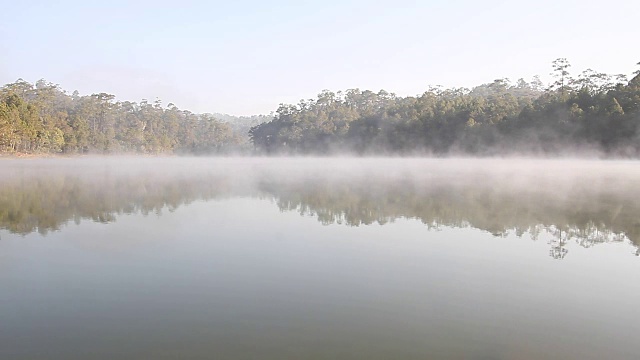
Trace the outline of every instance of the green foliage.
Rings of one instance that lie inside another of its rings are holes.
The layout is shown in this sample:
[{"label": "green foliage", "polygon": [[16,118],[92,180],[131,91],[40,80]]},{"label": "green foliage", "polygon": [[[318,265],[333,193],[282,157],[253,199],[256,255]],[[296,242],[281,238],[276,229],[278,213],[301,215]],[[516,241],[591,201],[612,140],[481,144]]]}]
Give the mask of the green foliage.
[{"label": "green foliage", "polygon": [[258,151],[269,153],[308,153],[325,154],[344,151],[365,154],[459,153],[481,155],[489,155],[502,153],[555,154],[565,151],[600,150],[612,155],[640,156],[640,74],[628,82],[624,75],[611,76],[588,69],[574,81],[568,70],[571,64],[565,59],[557,59],[553,64],[555,83],[545,89],[537,76],[530,84],[521,78],[514,86],[508,79],[502,79],[470,89],[446,89],[434,87],[417,97],[398,97],[383,91],[376,93],[357,89],[335,94],[326,90],[313,99],[302,101],[297,105],[280,105],[272,121],[255,126],[250,131],[251,140]]},{"label": "green foliage", "polygon": [[[234,132],[232,126],[210,115],[199,115],[180,110],[171,104],[164,109],[158,99],[152,104],[144,100],[140,103],[118,102],[113,95],[102,93],[87,96],[69,95],[54,84],[41,80],[32,85],[22,80],[0,87],[0,152],[9,153],[171,153],[175,152],[192,153],[215,153],[237,151],[245,151],[249,147],[248,136]],[[258,123],[246,121],[249,126]],[[236,124],[235,129],[243,125]]]},{"label": "green foliage", "polygon": [[259,153],[300,154],[329,154],[343,152],[362,154],[444,154],[453,153],[488,155],[507,153],[556,154],[563,151],[598,150],[608,154],[637,157],[640,153],[640,73],[628,81],[625,75],[612,76],[588,69],[574,79],[569,72],[570,63],[561,57],[553,62],[554,83],[545,87],[537,76],[530,83],[520,78],[514,85],[507,79],[500,79],[471,89],[432,87],[419,96],[400,97],[382,90],[378,92],[356,89],[335,93],[324,89],[315,99],[302,100],[296,105],[281,104],[272,116],[235,117],[222,114],[194,114],[171,105],[164,107],[160,101],[122,102],[106,92],[82,97],[76,91],[70,96],[56,85],[40,80],[33,85],[21,79],[0,89],[0,152],[9,153],[221,153],[253,150]]}]

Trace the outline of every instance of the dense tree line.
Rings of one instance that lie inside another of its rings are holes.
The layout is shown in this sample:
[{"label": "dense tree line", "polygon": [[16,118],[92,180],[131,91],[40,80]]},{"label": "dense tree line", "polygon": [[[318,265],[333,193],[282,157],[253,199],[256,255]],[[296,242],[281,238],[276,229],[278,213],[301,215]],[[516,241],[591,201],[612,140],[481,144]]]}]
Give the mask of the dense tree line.
[{"label": "dense tree line", "polygon": [[144,100],[139,103],[124,101],[116,101],[113,95],[102,93],[79,97],[77,91],[70,95],[56,85],[40,80],[34,85],[22,80],[0,87],[0,152],[11,153],[194,153],[224,152],[246,150],[249,146],[246,130],[239,132],[233,130],[235,125],[222,121],[210,114],[195,114],[178,108],[171,103],[164,108],[159,100],[152,103]]},{"label": "dense tree line", "polygon": [[601,151],[609,155],[640,156],[640,70],[629,82],[624,75],[611,76],[590,69],[573,78],[565,58],[553,62],[554,83],[546,86],[536,77],[530,82],[521,79],[514,83],[504,78],[470,89],[432,87],[420,96],[401,97],[383,90],[376,92],[354,89],[336,93],[325,90],[316,99],[302,100],[296,105],[281,105],[273,116],[234,117],[222,114],[195,114],[178,108],[170,103],[165,108],[159,100],[152,103],[144,100],[139,103],[115,100],[113,95],[103,93],[81,96],[76,92],[70,95],[56,85],[41,80],[33,84],[20,80],[0,88],[0,153],[224,153],[240,151],[273,154],[329,154],[343,152],[358,154],[468,154],[488,155],[506,153],[557,154],[567,151]]},{"label": "dense tree line", "polygon": [[570,65],[565,58],[553,62],[554,83],[546,86],[536,77],[530,82],[520,79],[514,84],[507,79],[502,79],[470,89],[463,88],[445,89],[433,87],[418,97],[400,97],[382,90],[378,93],[356,89],[335,93],[324,90],[316,99],[304,100],[296,105],[281,105],[276,112],[273,120],[253,127],[250,131],[251,138],[257,150],[269,153],[305,153],[328,154],[338,152],[365,154],[387,153],[392,154],[428,153],[437,154],[455,153],[489,155],[503,153],[556,154],[566,151],[597,150],[613,155],[640,156],[640,70],[629,82],[624,75],[611,76],[588,69],[574,79],[569,72]]}]

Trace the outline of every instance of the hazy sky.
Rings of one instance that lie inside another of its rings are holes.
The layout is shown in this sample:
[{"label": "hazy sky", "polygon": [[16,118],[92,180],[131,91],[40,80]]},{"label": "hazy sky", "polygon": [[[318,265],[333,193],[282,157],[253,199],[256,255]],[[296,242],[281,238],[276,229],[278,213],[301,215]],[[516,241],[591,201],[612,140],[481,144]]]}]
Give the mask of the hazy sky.
[{"label": "hazy sky", "polygon": [[195,112],[221,112],[243,115],[272,112],[281,103],[297,103],[300,99],[313,97],[323,89],[342,90],[353,88],[377,90],[382,89],[402,95],[414,95],[424,92],[429,85],[460,86],[470,87],[504,77],[529,79],[536,74],[546,78],[551,69],[550,62],[559,57],[568,58],[575,73],[590,67],[601,72],[631,74],[640,60],[638,15],[640,4],[639,0],[579,1],[547,0],[525,1],[471,0],[423,1],[326,0],[322,1],[141,1],[130,0],[92,1],[4,1],[0,14],[0,83],[5,84],[20,78],[33,82],[41,78],[59,84],[68,91],[78,90],[82,94],[109,92],[124,100],[159,99]]}]

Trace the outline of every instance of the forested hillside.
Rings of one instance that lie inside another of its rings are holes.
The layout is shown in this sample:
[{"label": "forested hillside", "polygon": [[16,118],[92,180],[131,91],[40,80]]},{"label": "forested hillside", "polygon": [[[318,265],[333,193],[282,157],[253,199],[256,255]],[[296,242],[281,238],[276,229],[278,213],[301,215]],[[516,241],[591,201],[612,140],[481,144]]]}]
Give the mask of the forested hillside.
[{"label": "forested hillside", "polygon": [[613,76],[588,70],[576,77],[571,77],[566,59],[559,59],[553,62],[554,84],[544,86],[537,77],[530,82],[520,79],[514,84],[507,79],[502,79],[470,89],[444,89],[435,87],[416,97],[400,97],[385,91],[374,92],[355,89],[336,93],[324,91],[315,99],[303,101],[296,105],[281,105],[272,121],[252,128],[249,134],[258,150],[270,153],[324,153],[347,152],[362,154],[468,154],[486,155],[503,154],[583,154],[588,151],[617,156],[638,156],[640,152],[640,71],[629,82],[624,74]]},{"label": "forested hillside", "polygon": [[296,105],[280,105],[273,116],[236,117],[224,114],[195,114],[178,108],[170,103],[116,101],[114,95],[103,93],[81,96],[76,92],[69,94],[58,86],[41,80],[33,84],[20,80],[0,87],[0,153],[177,153],[200,154],[237,152],[265,154],[328,154],[345,153],[370,155],[463,154],[472,155],[525,154],[546,155],[595,152],[616,156],[636,157],[640,155],[640,70],[629,81],[625,75],[607,75],[589,69],[573,78],[566,58],[553,61],[554,84],[545,85],[536,76],[532,81],[501,79],[469,89],[432,87],[420,96],[401,97],[383,90],[377,92],[355,89],[335,93],[325,90],[316,99],[302,100]]},{"label": "forested hillside", "polygon": [[82,96],[75,92],[71,95],[56,85],[40,80],[34,85],[19,79],[17,82],[5,85],[0,90],[0,152],[11,153],[180,153],[195,154],[245,152],[252,148],[247,133],[250,126],[256,125],[258,119],[229,117],[234,123],[224,122],[212,114],[195,114],[185,110],[181,110],[171,103],[165,106],[158,100],[152,103],[144,100],[139,103],[124,101],[115,101],[115,96],[104,93]]}]

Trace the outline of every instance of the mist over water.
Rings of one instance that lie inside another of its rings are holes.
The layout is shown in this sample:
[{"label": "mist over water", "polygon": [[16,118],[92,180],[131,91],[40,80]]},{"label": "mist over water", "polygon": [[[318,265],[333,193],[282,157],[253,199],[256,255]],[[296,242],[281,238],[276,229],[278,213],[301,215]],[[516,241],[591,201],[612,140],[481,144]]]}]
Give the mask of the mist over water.
[{"label": "mist over water", "polygon": [[140,354],[154,354],[160,358],[280,359],[285,358],[471,358],[512,359],[559,358],[568,359],[633,358],[640,355],[635,344],[638,292],[633,285],[640,280],[640,165],[637,161],[429,158],[183,158],[90,157],[70,159],[0,160],[0,304],[0,355],[10,358],[94,359],[138,358]]},{"label": "mist over water", "polygon": [[575,237],[603,238],[618,235],[640,244],[640,168],[637,161],[501,159],[343,158],[132,158],[99,158],[11,161],[0,163],[3,169],[0,225],[11,232],[25,234],[35,231],[43,233],[57,229],[72,220],[90,219],[101,222],[116,221],[118,214],[141,213],[145,214],[169,211],[198,200],[209,200],[234,197],[272,198],[280,209],[313,216],[326,225],[337,223],[353,226],[388,223],[400,218],[415,218],[430,226],[473,227],[499,235],[511,231],[519,233],[553,229]]}]

